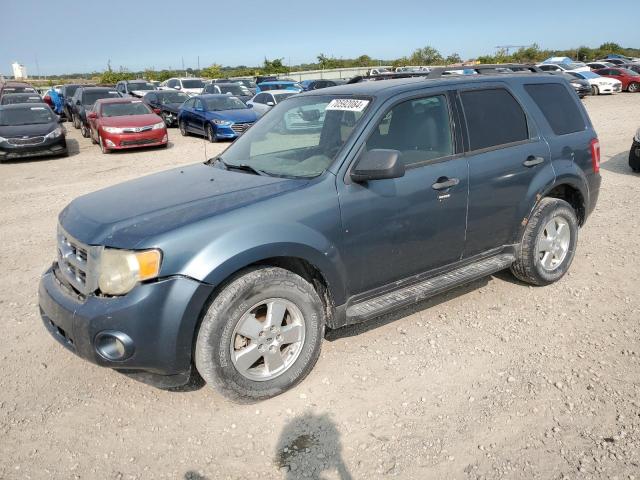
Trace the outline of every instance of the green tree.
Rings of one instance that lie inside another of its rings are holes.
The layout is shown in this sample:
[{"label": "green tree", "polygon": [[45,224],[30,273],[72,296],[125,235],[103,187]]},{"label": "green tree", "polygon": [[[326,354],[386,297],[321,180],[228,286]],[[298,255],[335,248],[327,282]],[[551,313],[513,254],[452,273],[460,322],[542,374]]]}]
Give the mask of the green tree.
[{"label": "green tree", "polygon": [[223,76],[222,73],[221,66],[217,64],[212,64],[211,66],[204,68],[200,71],[200,75],[206,78],[219,78]]},{"label": "green tree", "polygon": [[446,57],[444,61],[444,63],[448,65],[462,63],[462,59],[458,53],[453,53]]},{"label": "green tree", "polygon": [[278,58],[273,60],[269,60],[265,58],[263,63],[263,67],[262,69],[263,73],[269,74],[288,73],[288,68],[283,65],[283,58]]},{"label": "green tree", "polygon": [[434,65],[441,64],[445,61],[443,57],[438,50],[430,46],[426,46],[422,48],[419,48],[413,52],[410,58],[410,62],[414,65]]}]

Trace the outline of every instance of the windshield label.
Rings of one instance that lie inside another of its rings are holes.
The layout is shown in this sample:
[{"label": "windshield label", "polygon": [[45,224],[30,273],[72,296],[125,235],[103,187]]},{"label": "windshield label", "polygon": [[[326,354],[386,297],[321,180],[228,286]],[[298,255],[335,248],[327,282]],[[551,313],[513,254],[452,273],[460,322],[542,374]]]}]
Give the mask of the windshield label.
[{"label": "windshield label", "polygon": [[326,110],[348,111],[357,112],[361,112],[365,109],[369,102],[368,100],[354,99],[333,99],[326,108]]},{"label": "windshield label", "polygon": [[29,109],[34,110],[46,110],[46,108],[42,107],[32,107]]}]

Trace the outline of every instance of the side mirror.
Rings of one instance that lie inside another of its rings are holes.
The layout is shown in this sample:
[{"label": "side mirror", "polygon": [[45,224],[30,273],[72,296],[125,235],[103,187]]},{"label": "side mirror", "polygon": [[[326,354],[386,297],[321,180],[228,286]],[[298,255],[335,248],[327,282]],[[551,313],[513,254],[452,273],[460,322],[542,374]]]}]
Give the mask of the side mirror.
[{"label": "side mirror", "polygon": [[405,168],[400,159],[401,154],[398,150],[375,149],[363,153],[360,157],[350,175],[352,180],[357,183],[375,180],[390,179],[403,177],[405,173]]},{"label": "side mirror", "polygon": [[276,104],[274,102],[270,101],[265,104],[268,106],[272,107]]},{"label": "side mirror", "polygon": [[178,85],[174,86],[176,87],[172,87],[176,90],[180,90],[182,88]]},{"label": "side mirror", "polygon": [[248,108],[253,108],[253,104],[249,103],[246,104]]},{"label": "side mirror", "polygon": [[87,116],[90,119],[96,119],[97,117],[97,113],[92,111],[93,112],[89,112]]}]

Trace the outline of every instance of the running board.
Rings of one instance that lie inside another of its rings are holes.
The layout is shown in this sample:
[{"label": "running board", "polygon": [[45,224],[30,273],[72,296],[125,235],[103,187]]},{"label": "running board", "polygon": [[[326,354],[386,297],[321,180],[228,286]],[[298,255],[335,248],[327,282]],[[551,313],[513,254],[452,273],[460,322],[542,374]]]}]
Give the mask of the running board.
[{"label": "running board", "polygon": [[500,254],[454,270],[444,274],[424,280],[406,287],[395,290],[350,306],[346,310],[347,324],[354,324],[418,302],[464,284],[469,283],[509,267],[515,260],[515,256],[511,254]]}]

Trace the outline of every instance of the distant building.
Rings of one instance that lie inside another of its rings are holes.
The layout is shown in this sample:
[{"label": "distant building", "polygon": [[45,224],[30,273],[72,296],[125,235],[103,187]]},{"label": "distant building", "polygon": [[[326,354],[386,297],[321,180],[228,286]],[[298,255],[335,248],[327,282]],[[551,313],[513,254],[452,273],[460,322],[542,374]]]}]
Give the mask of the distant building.
[{"label": "distant building", "polygon": [[26,67],[18,62],[14,62],[12,65],[13,73],[15,79],[28,79]]}]

